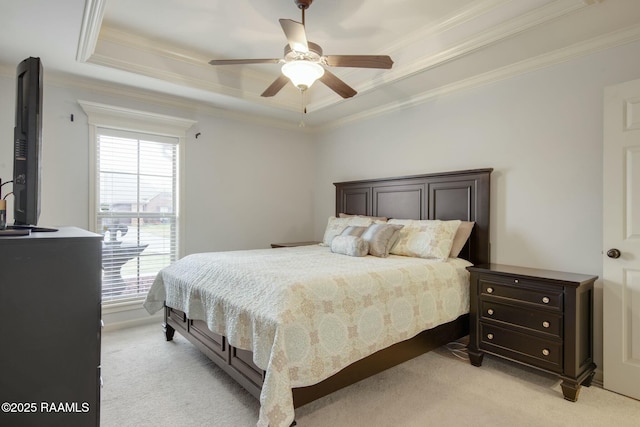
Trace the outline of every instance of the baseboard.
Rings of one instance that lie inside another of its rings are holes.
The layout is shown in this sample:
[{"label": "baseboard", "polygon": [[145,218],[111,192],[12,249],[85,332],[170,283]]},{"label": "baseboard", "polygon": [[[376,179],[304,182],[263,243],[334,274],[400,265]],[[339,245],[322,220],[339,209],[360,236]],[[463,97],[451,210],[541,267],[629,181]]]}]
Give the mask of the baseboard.
[{"label": "baseboard", "polygon": [[163,321],[162,311],[152,315],[147,315],[144,317],[136,318],[132,319],[106,322],[102,332],[107,332],[121,329],[142,326],[154,323],[160,325]]},{"label": "baseboard", "polygon": [[595,369],[595,373],[592,381],[592,385],[598,386],[600,388],[604,388],[603,385],[603,372],[601,367],[598,367]]}]

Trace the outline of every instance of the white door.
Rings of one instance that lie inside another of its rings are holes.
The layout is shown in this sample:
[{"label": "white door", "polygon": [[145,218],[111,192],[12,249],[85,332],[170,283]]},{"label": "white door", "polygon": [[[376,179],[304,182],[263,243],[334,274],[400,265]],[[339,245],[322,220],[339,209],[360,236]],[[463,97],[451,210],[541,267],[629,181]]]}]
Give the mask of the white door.
[{"label": "white door", "polygon": [[640,79],[606,88],[604,95],[603,214],[603,379],[605,388],[640,400]]}]

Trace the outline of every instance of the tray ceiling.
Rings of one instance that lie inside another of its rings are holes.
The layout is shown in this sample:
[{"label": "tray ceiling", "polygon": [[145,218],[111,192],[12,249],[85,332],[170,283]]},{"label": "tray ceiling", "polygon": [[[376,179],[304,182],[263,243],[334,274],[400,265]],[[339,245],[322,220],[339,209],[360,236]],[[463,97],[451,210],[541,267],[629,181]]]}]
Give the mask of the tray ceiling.
[{"label": "tray ceiling", "polygon": [[[3,5],[0,32],[0,64],[11,69],[25,56],[41,56],[47,72],[138,88],[287,126],[295,126],[300,122],[302,105],[308,109],[304,121],[310,129],[336,125],[430,100],[443,94],[504,78],[597,50],[640,39],[640,2],[633,0],[423,0],[364,1],[315,0],[306,13],[306,30],[309,40],[322,46],[325,54],[357,54],[390,55],[394,62],[392,70],[348,68],[331,68],[332,72],[359,92],[354,98],[343,99],[318,81],[303,95],[290,84],[271,99],[259,96],[281,72],[278,64],[211,66],[207,61],[214,59],[256,58],[281,58],[286,41],[278,20],[284,18],[301,21],[301,14],[292,0],[135,0],[67,0],[52,2],[22,0]],[[35,28],[23,37],[15,37],[28,24]]]}]

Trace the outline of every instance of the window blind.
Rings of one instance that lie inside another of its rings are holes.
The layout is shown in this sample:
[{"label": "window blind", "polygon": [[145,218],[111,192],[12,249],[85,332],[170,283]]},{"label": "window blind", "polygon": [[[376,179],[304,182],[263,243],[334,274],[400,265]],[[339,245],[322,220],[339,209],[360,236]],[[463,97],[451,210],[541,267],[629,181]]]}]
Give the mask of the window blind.
[{"label": "window blind", "polygon": [[178,198],[178,138],[98,127],[96,131],[96,229],[104,235],[102,260],[103,264],[102,297],[105,304],[144,298],[159,270],[173,262],[177,258]]}]

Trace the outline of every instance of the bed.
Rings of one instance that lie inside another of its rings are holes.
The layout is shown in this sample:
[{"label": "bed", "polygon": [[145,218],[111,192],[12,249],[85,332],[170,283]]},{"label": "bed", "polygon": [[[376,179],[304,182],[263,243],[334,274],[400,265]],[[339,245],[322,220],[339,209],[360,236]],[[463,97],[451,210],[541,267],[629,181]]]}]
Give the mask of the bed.
[{"label": "bed", "polygon": [[[170,341],[177,330],[261,402],[259,425],[288,426],[293,422],[295,408],[468,334],[468,265],[489,262],[489,193],[491,168],[423,175],[336,183],[336,216],[342,213],[365,216],[422,220],[429,219],[470,221],[474,223],[472,232],[458,256],[441,261],[394,255],[387,257],[350,257],[333,253],[329,247],[316,245],[300,247],[189,255],[158,274],[144,306],[151,313],[163,308],[165,338]],[[440,277],[429,290],[421,287],[425,276]],[[384,302],[384,310],[373,304],[372,300]],[[437,307],[433,314],[424,307]]]}]

